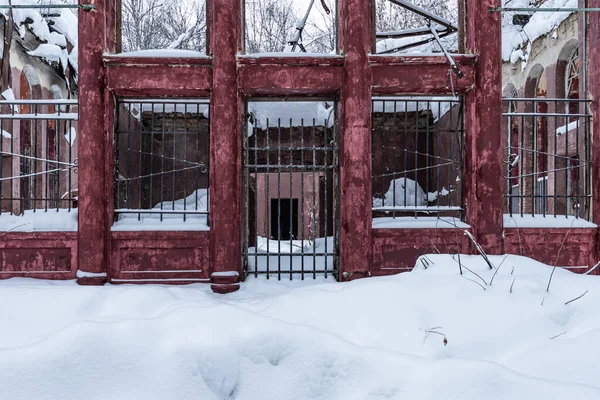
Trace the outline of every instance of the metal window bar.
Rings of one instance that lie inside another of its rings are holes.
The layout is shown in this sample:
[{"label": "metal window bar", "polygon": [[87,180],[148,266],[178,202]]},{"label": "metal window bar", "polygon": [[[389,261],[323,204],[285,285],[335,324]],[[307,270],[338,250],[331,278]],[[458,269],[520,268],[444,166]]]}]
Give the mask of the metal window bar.
[{"label": "metal window bar", "polygon": [[420,97],[381,97],[372,99],[372,183],[373,201],[372,214],[374,218],[392,218],[409,217],[416,218],[436,216],[463,219],[462,195],[463,147],[464,128],[463,123],[463,102],[461,98]]},{"label": "metal window bar", "polygon": [[546,217],[572,217],[590,220],[592,195],[591,186],[591,127],[592,117],[588,110],[591,101],[583,99],[510,98],[504,100],[507,112],[503,113],[503,124],[505,143],[504,177],[507,182],[508,193],[504,194],[505,200],[505,212],[510,215]]},{"label": "metal window bar", "polygon": [[10,215],[23,216],[27,211],[38,212],[49,212],[53,210],[57,212],[62,209],[69,211],[77,206],[77,165],[75,140],[77,129],[77,100],[1,100],[0,108],[0,215]]},{"label": "metal window bar", "polygon": [[209,223],[209,205],[210,201],[209,174],[210,127],[208,114],[209,106],[209,99],[130,99],[122,98],[117,100],[117,116],[114,139],[115,151],[115,221],[127,220],[134,224],[136,220],[150,219],[152,223],[161,223],[166,219],[194,223]]},{"label": "metal window bar", "polygon": [[[293,107],[288,107],[289,101],[249,101],[244,123],[243,148],[243,261],[246,276],[260,276],[295,279],[302,279],[333,275],[337,278],[339,253],[338,248],[339,213],[338,208],[338,133],[335,101],[292,101]],[[324,117],[319,108],[326,111],[330,115]]]}]

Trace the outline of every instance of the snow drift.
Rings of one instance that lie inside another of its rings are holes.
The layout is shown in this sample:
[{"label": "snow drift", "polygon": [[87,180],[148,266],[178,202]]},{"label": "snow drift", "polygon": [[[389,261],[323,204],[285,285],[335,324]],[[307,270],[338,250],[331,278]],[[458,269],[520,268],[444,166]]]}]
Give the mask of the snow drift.
[{"label": "snow drift", "polygon": [[[457,259],[444,255],[422,257],[413,272],[392,277],[367,279],[348,283],[321,281],[281,282],[250,278],[238,293],[222,296],[211,293],[207,284],[185,287],[135,286],[79,287],[75,284],[14,279],[0,283],[0,381],[4,399],[262,399],[478,399],[600,399],[599,363],[600,315],[597,310],[600,299],[600,279],[595,276],[580,276],[558,268],[548,293],[546,288],[552,268],[519,256],[491,257],[497,272],[476,256],[461,256],[464,275],[460,275]],[[586,292],[580,299],[568,302]]]}]

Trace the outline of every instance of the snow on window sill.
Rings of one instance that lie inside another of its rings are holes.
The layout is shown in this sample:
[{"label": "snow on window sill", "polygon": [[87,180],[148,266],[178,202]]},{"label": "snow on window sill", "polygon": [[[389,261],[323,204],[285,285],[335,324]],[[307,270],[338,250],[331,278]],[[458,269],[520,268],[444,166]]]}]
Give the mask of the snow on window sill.
[{"label": "snow on window sill", "polygon": [[15,215],[8,213],[2,213],[0,216],[0,232],[76,232],[78,228],[78,210],[74,209],[70,210],[66,209],[50,209],[46,211],[42,209],[36,211],[28,210],[22,215]]},{"label": "snow on window sill", "polygon": [[453,229],[451,228],[467,229],[471,227],[457,218],[441,217],[443,218],[431,217],[420,217],[416,218],[412,217],[398,217],[396,218],[386,217],[374,218],[372,225],[373,229]]},{"label": "snow on window sill", "polygon": [[547,215],[545,216],[540,214],[532,215],[514,215],[504,214],[504,227],[507,228],[597,228],[597,225],[581,218],[576,218],[572,216],[557,215],[556,217],[552,215]]}]

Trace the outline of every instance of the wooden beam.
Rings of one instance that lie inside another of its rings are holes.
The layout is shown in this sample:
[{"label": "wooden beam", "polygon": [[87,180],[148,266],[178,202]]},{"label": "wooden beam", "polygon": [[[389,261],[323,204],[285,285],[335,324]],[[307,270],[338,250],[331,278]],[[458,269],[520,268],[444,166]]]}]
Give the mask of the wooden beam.
[{"label": "wooden beam", "polygon": [[501,254],[503,245],[502,233],[503,229],[503,191],[502,136],[502,94],[501,13],[490,13],[489,8],[502,5],[500,0],[466,0],[466,33],[467,51],[472,54],[478,54],[477,71],[474,88],[467,93],[465,108],[465,135],[464,148],[465,162],[463,180],[467,223],[472,226],[475,236],[486,252],[493,254]]},{"label": "wooden beam", "polygon": [[442,56],[370,56],[369,61],[372,77],[374,95],[417,94],[435,94],[444,95],[463,94],[474,88],[476,71],[475,66],[478,57],[470,55],[460,55],[454,57],[456,63],[465,76],[459,79],[452,71],[447,59]]},{"label": "wooden beam", "polygon": [[373,8],[370,0],[348,0],[339,2],[340,28],[339,37],[341,50],[345,55],[345,80],[340,99],[340,119],[341,123],[340,152],[340,280],[349,280],[369,276],[372,259],[372,248],[371,244],[372,224],[371,128],[371,78],[368,55],[372,44],[371,12]]}]

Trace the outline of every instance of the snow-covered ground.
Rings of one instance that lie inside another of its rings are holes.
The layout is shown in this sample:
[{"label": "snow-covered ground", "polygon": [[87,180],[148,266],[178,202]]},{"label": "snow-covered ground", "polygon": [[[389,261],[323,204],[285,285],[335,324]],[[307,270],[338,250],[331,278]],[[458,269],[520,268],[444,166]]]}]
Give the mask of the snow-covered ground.
[{"label": "snow-covered ground", "polygon": [[17,279],[0,282],[0,398],[5,399],[313,399],[459,399],[463,400],[520,399],[600,399],[600,311],[600,277],[581,276],[557,268],[549,292],[545,292],[552,268],[518,256],[490,258],[500,268],[492,282],[493,273],[480,257],[461,256],[464,274],[460,276],[458,263],[448,255],[425,256],[413,272],[391,277],[366,279],[346,284],[329,281],[281,281],[250,278],[236,294],[214,295],[207,285],[180,287],[146,286],[79,287],[75,284]]}]

